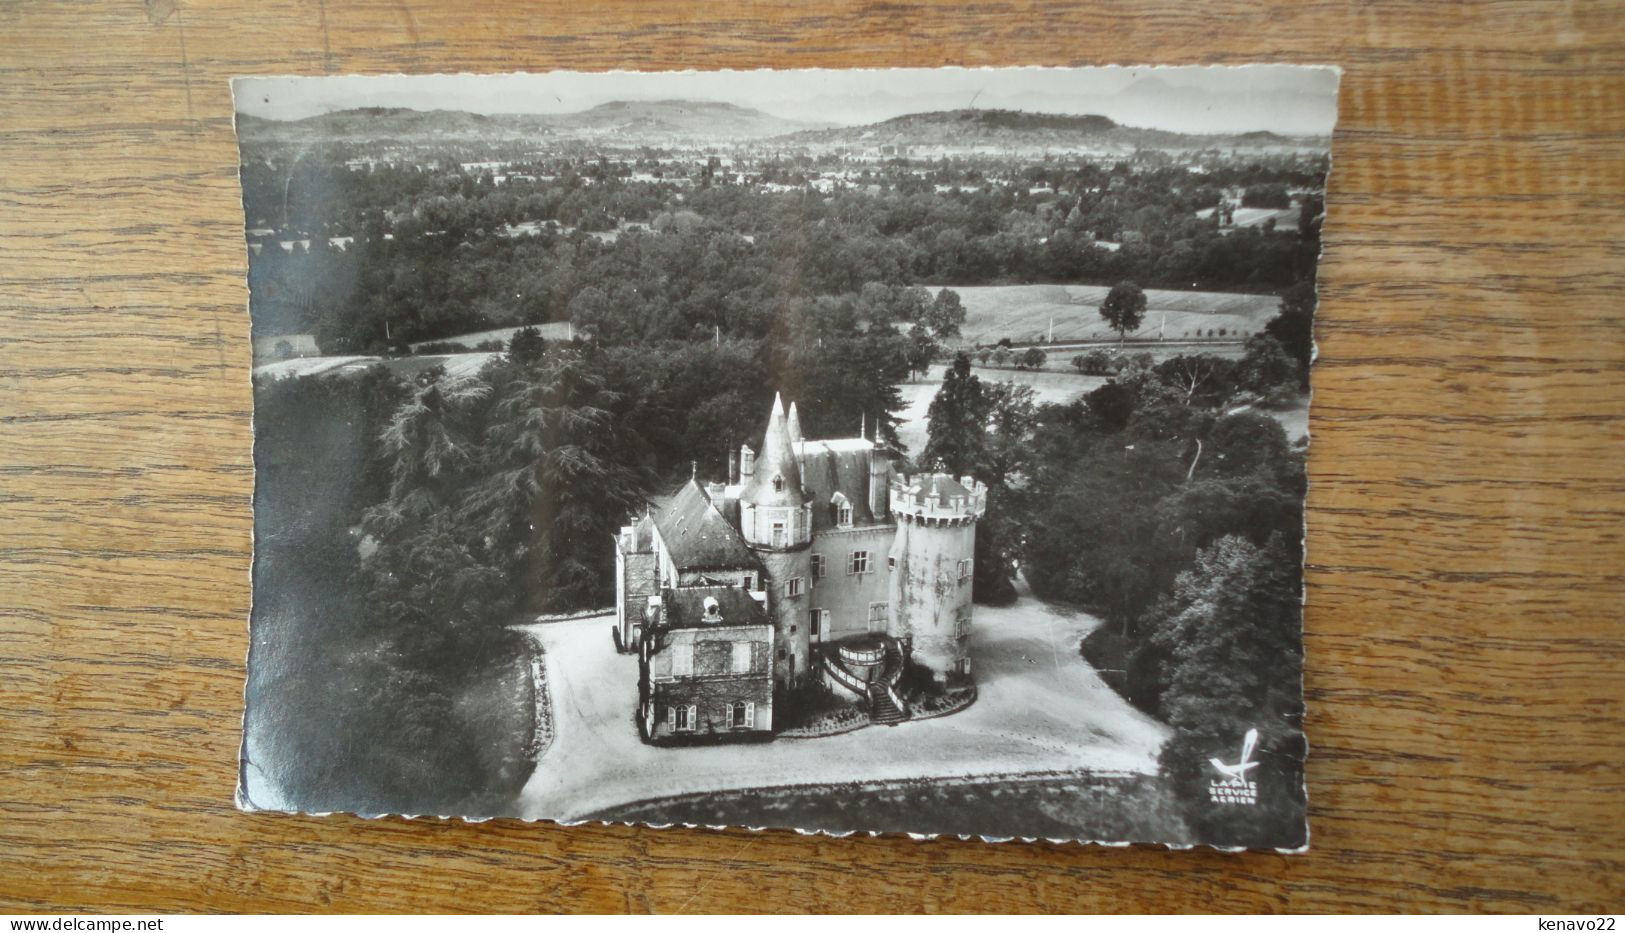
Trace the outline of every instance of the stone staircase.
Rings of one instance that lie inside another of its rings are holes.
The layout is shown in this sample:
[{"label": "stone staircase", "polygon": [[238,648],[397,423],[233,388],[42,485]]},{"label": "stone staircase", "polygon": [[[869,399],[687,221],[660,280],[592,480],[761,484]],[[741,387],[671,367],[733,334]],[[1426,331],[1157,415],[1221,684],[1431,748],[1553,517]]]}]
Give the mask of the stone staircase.
[{"label": "stone staircase", "polygon": [[836,656],[836,652],[827,652],[822,655],[822,666],[833,681],[855,696],[867,699],[871,721],[880,724],[893,725],[911,718],[908,706],[893,689],[903,673],[904,657],[895,640],[887,638],[878,668],[868,661],[864,668],[868,673],[864,674],[848,669]]},{"label": "stone staircase", "polygon": [[871,714],[871,721],[878,724],[893,725],[908,719],[908,713],[898,705],[899,701],[888,685],[878,681],[868,685]]}]

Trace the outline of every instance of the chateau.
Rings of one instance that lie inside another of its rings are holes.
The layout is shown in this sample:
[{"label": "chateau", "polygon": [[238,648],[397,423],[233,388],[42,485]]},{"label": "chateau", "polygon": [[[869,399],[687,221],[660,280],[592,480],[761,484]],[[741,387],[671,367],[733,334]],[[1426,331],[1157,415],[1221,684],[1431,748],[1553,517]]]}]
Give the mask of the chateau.
[{"label": "chateau", "polygon": [[786,411],[776,396],[760,451],[744,446],[730,458],[728,483],[700,484],[697,477],[632,520],[616,537],[617,583],[615,642],[622,651],[638,653],[640,672],[638,719],[644,738],[657,743],[701,737],[756,736],[772,733],[774,700],[819,678],[828,688],[865,704],[876,722],[898,722],[911,713],[894,687],[910,660],[928,671],[938,683],[971,674],[965,648],[972,618],[972,568],[976,523],[986,511],[986,486],[944,474],[895,475],[890,462],[867,437],[815,440],[803,439],[795,403]]}]

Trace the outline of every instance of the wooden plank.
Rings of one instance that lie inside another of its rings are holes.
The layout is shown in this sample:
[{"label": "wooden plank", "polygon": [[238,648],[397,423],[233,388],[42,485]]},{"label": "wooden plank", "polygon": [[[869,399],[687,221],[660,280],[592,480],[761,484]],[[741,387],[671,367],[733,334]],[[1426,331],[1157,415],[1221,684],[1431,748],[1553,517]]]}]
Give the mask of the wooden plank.
[{"label": "wooden plank", "polygon": [[[1625,11],[1619,3],[1209,2],[923,4],[850,2],[474,3],[23,0],[0,9],[0,692],[0,904],[15,910],[1112,910],[1617,909],[1625,886],[1625,649],[1617,608],[1625,594],[1620,453],[1625,434]],[[245,269],[228,78],[246,74],[645,68],[1242,62],[1336,62],[1346,69],[1329,199],[1311,464],[1308,632],[1313,852],[1299,857],[674,830],[243,815],[231,808],[246,637],[252,472]]]}]

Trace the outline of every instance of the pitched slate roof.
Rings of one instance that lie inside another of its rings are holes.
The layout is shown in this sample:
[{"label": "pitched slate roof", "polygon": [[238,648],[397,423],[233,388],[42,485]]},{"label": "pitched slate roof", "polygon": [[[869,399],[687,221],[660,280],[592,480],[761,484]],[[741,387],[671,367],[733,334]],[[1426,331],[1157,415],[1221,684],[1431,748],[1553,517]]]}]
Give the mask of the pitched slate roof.
[{"label": "pitched slate roof", "polygon": [[761,567],[760,562],[744,543],[738,532],[712,503],[698,482],[692,479],[670,499],[670,503],[654,518],[662,540],[679,572]]},{"label": "pitched slate roof", "polygon": [[[746,625],[767,624],[768,620],[763,607],[743,588],[735,586],[718,586],[714,587],[689,587],[666,590],[663,595],[666,625],[672,627],[692,627],[708,625]],[[710,623],[704,621],[704,602],[707,597],[715,598],[719,605],[721,621]]]},{"label": "pitched slate roof", "polygon": [[801,470],[803,485],[813,506],[813,530],[815,534],[838,526],[833,498],[837,492],[845,496],[853,508],[853,525],[875,524],[877,520],[869,509],[869,469],[874,452],[872,443],[861,439],[842,439],[826,441],[807,441],[802,446]]}]

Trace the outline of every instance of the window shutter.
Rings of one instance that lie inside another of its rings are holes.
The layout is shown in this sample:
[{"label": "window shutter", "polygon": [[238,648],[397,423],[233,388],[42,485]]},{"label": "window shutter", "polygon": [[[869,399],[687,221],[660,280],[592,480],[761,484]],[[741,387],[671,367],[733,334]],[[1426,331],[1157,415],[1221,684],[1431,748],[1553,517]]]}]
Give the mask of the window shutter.
[{"label": "window shutter", "polygon": [[748,728],[754,728],[754,702],[747,702],[745,710],[745,726]]},{"label": "window shutter", "polygon": [[697,729],[697,706],[691,704],[688,708],[688,728],[693,729]]},{"label": "window shutter", "polygon": [[674,730],[676,726],[676,707],[667,707],[667,726],[668,730]]}]

